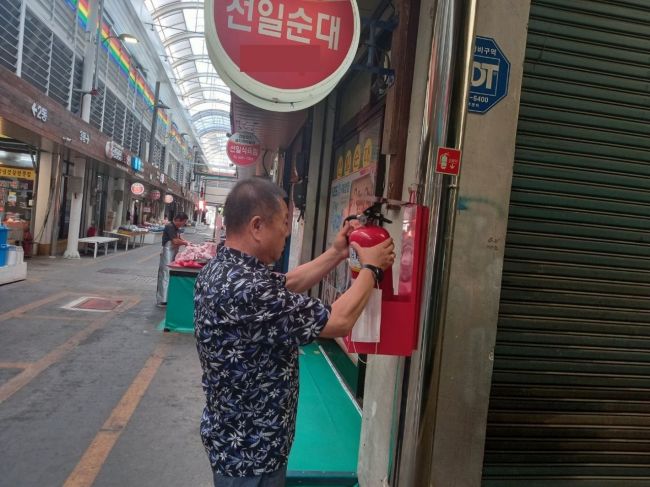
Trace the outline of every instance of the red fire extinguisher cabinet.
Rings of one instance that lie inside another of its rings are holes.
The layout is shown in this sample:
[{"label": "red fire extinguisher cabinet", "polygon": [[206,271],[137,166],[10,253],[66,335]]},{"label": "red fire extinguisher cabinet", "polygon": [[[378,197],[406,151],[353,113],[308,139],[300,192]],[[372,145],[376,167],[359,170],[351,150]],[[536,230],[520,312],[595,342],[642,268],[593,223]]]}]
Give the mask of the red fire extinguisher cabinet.
[{"label": "red fire extinguisher cabinet", "polygon": [[[395,294],[392,296],[382,293],[380,336],[380,341],[376,343],[369,343],[352,341],[350,334],[344,338],[344,342],[349,352],[361,354],[375,354],[401,356],[410,356],[417,347],[418,341],[420,313],[426,263],[427,237],[429,212],[427,207],[413,204],[405,205],[401,241],[400,261],[394,264],[394,272],[399,271],[399,280]],[[412,252],[412,259],[409,258],[409,252]]]}]

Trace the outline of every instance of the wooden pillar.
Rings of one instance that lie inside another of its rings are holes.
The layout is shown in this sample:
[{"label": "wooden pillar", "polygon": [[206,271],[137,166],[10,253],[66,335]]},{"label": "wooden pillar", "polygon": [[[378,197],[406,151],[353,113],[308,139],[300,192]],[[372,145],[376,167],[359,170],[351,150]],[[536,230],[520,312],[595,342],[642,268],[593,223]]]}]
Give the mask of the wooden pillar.
[{"label": "wooden pillar", "polygon": [[417,40],[420,4],[420,0],[395,0],[395,7],[399,22],[397,27],[393,34],[391,46],[391,57],[395,74],[395,82],[389,89],[387,94],[382,143],[382,153],[390,156],[386,196],[390,199],[400,200],[402,196],[406,147],[409,122],[410,105],[415,57],[415,46]]}]

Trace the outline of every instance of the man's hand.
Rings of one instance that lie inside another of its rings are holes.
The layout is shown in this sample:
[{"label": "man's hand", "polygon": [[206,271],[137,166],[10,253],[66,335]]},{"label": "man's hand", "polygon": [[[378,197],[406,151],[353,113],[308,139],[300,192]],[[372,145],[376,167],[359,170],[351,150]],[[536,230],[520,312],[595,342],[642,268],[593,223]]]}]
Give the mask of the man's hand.
[{"label": "man's hand", "polygon": [[341,228],[337,234],[334,240],[332,245],[332,249],[339,255],[341,260],[346,259],[349,255],[349,248],[348,237],[350,233],[354,230],[353,224],[352,226],[350,221],[346,221]]},{"label": "man's hand", "polygon": [[354,248],[358,255],[362,265],[365,264],[373,265],[384,270],[393,265],[396,255],[394,251],[394,243],[392,238],[390,238],[373,247],[362,247],[356,242],[352,242],[350,245]]}]

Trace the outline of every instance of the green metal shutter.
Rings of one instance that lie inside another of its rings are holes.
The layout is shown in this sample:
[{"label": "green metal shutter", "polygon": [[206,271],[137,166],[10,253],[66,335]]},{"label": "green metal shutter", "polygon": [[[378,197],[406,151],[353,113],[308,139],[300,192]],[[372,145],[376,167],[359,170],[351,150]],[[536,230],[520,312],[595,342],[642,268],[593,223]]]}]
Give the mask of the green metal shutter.
[{"label": "green metal shutter", "polygon": [[650,0],[532,0],[516,148],[492,389],[490,399],[483,479],[484,487],[650,486]]}]

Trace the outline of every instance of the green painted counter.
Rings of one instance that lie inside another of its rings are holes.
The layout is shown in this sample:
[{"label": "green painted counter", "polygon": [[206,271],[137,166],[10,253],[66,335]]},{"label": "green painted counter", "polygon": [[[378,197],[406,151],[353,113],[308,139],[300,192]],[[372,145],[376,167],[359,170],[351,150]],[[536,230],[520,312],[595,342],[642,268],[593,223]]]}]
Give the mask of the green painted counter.
[{"label": "green painted counter", "polygon": [[193,298],[194,286],[197,274],[201,269],[181,268],[170,268],[170,279],[168,289],[167,303],[165,319],[162,325],[165,331],[170,331],[182,333],[193,333],[193,315],[194,311]]},{"label": "green painted counter", "polygon": [[[299,361],[300,371],[300,389],[296,436],[289,460],[287,480],[287,485],[300,485],[304,487],[329,486],[353,486],[357,484],[356,472],[361,424],[361,415],[346,392],[317,344],[302,347]],[[187,333],[193,333],[193,289],[198,269],[171,269],[166,316],[160,327],[168,331]]]}]

